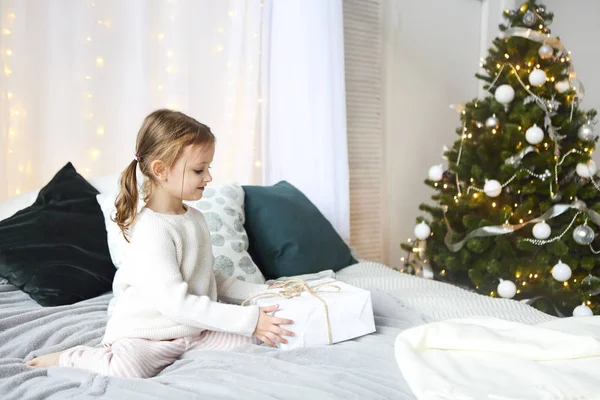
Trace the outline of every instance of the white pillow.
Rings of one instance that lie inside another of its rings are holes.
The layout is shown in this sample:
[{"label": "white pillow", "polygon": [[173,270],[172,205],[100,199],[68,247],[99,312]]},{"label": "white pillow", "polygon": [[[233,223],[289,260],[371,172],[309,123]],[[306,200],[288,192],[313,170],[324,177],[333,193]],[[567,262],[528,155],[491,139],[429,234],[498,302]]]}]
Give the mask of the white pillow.
[{"label": "white pillow", "polygon": [[[248,252],[248,238],[243,225],[245,220],[244,211],[244,191],[240,184],[221,184],[206,188],[202,200],[184,203],[202,211],[204,215],[211,233],[212,248],[215,259],[215,267],[219,267],[226,276],[234,276],[238,279],[254,283],[264,284],[264,277],[251,258]],[[114,205],[118,191],[97,194],[97,200],[104,214],[108,245],[112,261],[116,268],[120,267],[127,251],[128,244],[117,225],[112,219],[117,211]],[[138,204],[138,211],[144,206],[141,200]]]}]

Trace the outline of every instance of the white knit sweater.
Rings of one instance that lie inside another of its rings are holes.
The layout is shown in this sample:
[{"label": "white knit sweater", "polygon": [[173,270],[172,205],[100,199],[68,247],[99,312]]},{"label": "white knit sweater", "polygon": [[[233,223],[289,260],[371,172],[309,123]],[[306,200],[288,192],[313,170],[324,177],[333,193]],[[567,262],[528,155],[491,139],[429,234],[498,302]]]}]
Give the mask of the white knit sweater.
[{"label": "white knit sweater", "polygon": [[202,213],[189,206],[186,213],[181,215],[170,215],[157,213],[145,208],[139,213],[131,230],[131,242],[124,262],[114,278],[113,292],[115,296],[114,310],[108,321],[103,343],[109,344],[120,338],[144,338],[154,340],[167,340],[197,334],[204,330],[226,331],[251,337],[256,327],[259,310],[257,306],[244,307],[216,302],[220,300],[238,304],[255,292],[266,290],[268,286],[243,282],[234,278],[228,278],[218,269],[213,272],[214,261],[208,227]]}]

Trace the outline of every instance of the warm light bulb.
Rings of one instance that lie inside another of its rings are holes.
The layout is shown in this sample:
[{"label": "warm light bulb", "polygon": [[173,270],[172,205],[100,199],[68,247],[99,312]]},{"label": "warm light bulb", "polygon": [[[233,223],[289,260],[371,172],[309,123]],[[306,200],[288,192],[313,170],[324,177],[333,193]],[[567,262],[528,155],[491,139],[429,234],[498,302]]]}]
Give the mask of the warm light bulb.
[{"label": "warm light bulb", "polygon": [[104,65],[104,59],[101,57],[97,57],[96,60],[96,65],[99,67],[103,67]]},{"label": "warm light bulb", "polygon": [[100,151],[99,150],[94,148],[90,150],[90,158],[94,159],[93,160],[97,159],[100,155]]},{"label": "warm light bulb", "polygon": [[157,35],[157,39],[160,41],[162,41],[164,39],[165,35],[164,33],[160,33]]},{"label": "warm light bulb", "polygon": [[509,55],[505,53],[504,56],[506,59],[509,59]]},{"label": "warm light bulb", "polygon": [[86,36],[86,40],[90,42],[92,41],[92,39],[89,35],[87,38]]},{"label": "warm light bulb", "polygon": [[519,223],[523,223],[523,219],[521,219],[520,218]]},{"label": "warm light bulb", "polygon": [[173,50],[168,50],[167,52],[167,56],[168,58],[172,58],[173,56]]},{"label": "warm light bulb", "polygon": [[2,34],[5,35],[10,35],[11,31],[9,29],[5,28],[2,29]]},{"label": "warm light bulb", "polygon": [[232,17],[236,15],[235,11],[231,11],[227,14],[231,17]]},{"label": "warm light bulb", "polygon": [[7,97],[9,100],[12,99],[13,95],[12,92],[7,92]]},{"label": "warm light bulb", "polygon": [[97,129],[97,131],[96,131],[99,136],[103,136],[105,132],[104,129],[104,128],[101,124]]},{"label": "warm light bulb", "polygon": [[494,201],[492,204],[492,207],[496,207],[496,203]]},{"label": "warm light bulb", "polygon": [[91,76],[87,75],[85,77],[86,80],[90,80],[91,78]]},{"label": "warm light bulb", "polygon": [[5,53],[7,56],[11,56],[13,53],[11,49],[7,49],[6,48]]},{"label": "warm light bulb", "polygon": [[260,160],[256,161],[255,160],[254,166],[258,168],[261,167],[262,164]]},{"label": "warm light bulb", "polygon": [[517,272],[515,275],[517,279],[520,278],[521,274],[520,272]]},{"label": "warm light bulb", "polygon": [[215,51],[218,52],[222,52],[224,48],[224,46],[220,44],[219,44],[215,47]]},{"label": "warm light bulb", "polygon": [[447,188],[447,184],[445,184],[443,186],[445,190]]},{"label": "warm light bulb", "polygon": [[10,76],[12,74],[12,70],[8,67],[4,67],[4,72],[6,76]]},{"label": "warm light bulb", "polygon": [[16,133],[11,127],[9,130],[9,136],[15,136],[16,134]]},{"label": "warm light bulb", "polygon": [[163,85],[159,85],[161,84],[157,85],[157,90],[161,91],[163,89]]}]

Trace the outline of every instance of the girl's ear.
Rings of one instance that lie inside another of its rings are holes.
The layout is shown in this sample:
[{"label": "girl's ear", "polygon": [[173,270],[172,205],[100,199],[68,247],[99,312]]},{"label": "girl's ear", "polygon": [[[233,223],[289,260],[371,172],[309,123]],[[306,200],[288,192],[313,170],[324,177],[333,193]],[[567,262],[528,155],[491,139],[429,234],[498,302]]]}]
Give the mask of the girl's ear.
[{"label": "girl's ear", "polygon": [[167,169],[162,161],[158,160],[155,160],[151,162],[150,166],[150,170],[155,179],[159,180],[160,181],[167,181],[168,174],[167,173]]}]

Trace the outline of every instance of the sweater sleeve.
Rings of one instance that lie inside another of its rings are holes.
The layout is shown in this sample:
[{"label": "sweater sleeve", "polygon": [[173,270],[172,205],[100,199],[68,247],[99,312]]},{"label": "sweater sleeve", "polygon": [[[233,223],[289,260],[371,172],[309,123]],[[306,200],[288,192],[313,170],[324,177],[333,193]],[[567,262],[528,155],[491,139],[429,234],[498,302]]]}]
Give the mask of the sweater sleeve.
[{"label": "sweater sleeve", "polygon": [[207,296],[199,296],[188,293],[188,283],[183,280],[177,258],[176,248],[173,233],[165,226],[149,224],[146,228],[139,226],[132,241],[130,250],[138,259],[135,264],[139,270],[135,272],[143,278],[138,281],[143,285],[142,290],[146,291],[161,314],[181,324],[210,330],[230,332],[252,337],[257,324],[259,311],[258,306],[251,306],[243,307],[236,305],[225,304],[213,301]]},{"label": "sweater sleeve", "polygon": [[254,294],[268,290],[268,285],[264,284],[258,284],[241,281],[234,277],[226,277],[218,267],[213,270],[216,279],[218,298],[221,300],[229,303],[240,304]]}]

